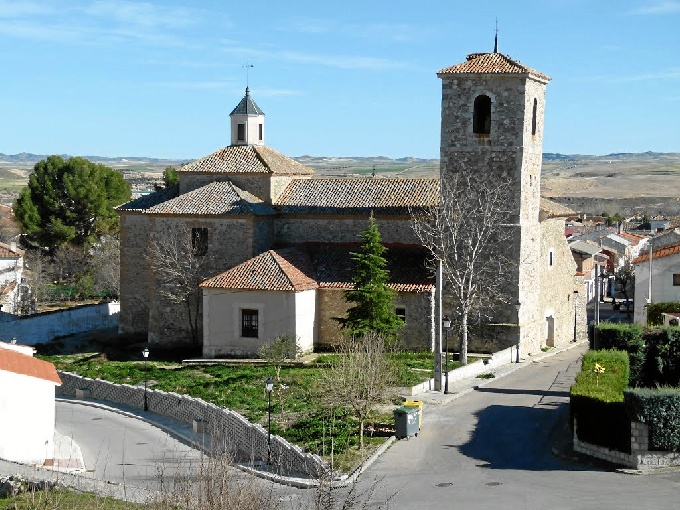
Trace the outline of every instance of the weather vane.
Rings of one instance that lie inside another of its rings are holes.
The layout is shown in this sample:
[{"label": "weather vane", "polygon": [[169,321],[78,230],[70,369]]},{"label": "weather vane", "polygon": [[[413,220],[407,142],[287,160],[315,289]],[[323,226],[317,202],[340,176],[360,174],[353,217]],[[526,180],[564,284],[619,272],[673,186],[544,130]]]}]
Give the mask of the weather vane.
[{"label": "weather vane", "polygon": [[495,29],[495,36],[494,49],[494,53],[497,53],[498,51],[498,25],[497,18],[496,16]]},{"label": "weather vane", "polygon": [[248,63],[244,64],[246,65],[241,66],[246,69],[246,82],[247,88],[249,85],[249,68],[253,68],[254,67],[252,64]]}]

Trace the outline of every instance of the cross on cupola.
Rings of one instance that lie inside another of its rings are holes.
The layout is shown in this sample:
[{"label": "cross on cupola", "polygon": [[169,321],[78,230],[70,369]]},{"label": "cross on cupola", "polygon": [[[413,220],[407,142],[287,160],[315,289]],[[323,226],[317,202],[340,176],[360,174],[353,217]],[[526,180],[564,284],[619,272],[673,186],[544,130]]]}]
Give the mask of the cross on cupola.
[{"label": "cross on cupola", "polygon": [[265,115],[262,111],[252,99],[250,95],[249,87],[246,87],[245,96],[230,114],[231,122],[231,145],[264,145],[264,119]]}]

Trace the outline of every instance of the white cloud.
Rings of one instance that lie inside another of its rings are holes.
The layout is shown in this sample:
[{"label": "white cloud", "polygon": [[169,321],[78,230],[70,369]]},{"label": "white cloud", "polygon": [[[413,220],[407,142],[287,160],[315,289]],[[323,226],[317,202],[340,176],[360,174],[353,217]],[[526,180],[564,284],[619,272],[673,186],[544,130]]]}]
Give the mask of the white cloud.
[{"label": "white cloud", "polygon": [[648,5],[648,6],[635,9],[628,14],[634,15],[648,15],[669,14],[676,13],[680,12],[680,1],[670,0],[666,1],[663,1]]},{"label": "white cloud", "polygon": [[652,73],[633,74],[616,76],[596,75],[588,77],[584,77],[578,81],[587,82],[598,82],[619,83],[642,82],[656,82],[668,80],[676,80],[680,79],[680,68],[672,68],[663,71]]},{"label": "white cloud", "polygon": [[54,10],[50,7],[38,2],[25,1],[0,0],[0,18],[14,18],[23,17],[27,15],[46,15],[52,13]]},{"label": "white cloud", "polygon": [[171,29],[184,28],[197,22],[196,12],[183,8],[166,8],[146,2],[139,2],[119,0],[99,0],[87,7],[84,12],[90,16],[103,18],[126,25],[135,25],[141,27],[154,27]]}]

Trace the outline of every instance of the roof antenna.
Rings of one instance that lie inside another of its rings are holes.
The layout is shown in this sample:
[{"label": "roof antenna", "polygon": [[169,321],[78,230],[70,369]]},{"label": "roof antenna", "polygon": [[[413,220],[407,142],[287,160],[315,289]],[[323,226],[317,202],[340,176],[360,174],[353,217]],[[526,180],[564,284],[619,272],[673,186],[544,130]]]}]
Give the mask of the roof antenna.
[{"label": "roof antenna", "polygon": [[249,68],[253,68],[254,67],[252,64],[248,63],[244,64],[246,65],[241,66],[246,69],[246,79],[247,91],[249,88]]},{"label": "roof antenna", "polygon": [[494,48],[494,53],[498,53],[498,29],[497,16],[496,19],[495,37]]}]

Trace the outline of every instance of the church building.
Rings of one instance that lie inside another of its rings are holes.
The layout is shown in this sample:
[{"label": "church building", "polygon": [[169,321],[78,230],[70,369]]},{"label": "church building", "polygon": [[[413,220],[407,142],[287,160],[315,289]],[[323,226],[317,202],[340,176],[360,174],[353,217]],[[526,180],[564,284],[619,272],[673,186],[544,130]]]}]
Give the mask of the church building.
[{"label": "church building", "polygon": [[585,330],[584,308],[578,299],[579,277],[564,235],[564,219],[550,218],[549,207],[541,207],[540,179],[546,76],[496,51],[469,55],[465,62],[438,71],[443,83],[440,178],[319,178],[313,170],[265,145],[265,115],[247,91],[230,116],[231,144],[178,169],[179,184],[137,199],[118,208],[121,216],[121,298],[120,333],[146,335],[150,343],[169,345],[188,343],[191,337],[186,306],[159,293],[165,277],[152,262],[150,247],[155,240],[179,232],[191,240],[191,257],[203,257],[203,279],[199,286],[199,339],[205,357],[254,355],[261,346],[282,334],[294,334],[303,350],[321,349],[336,343],[341,331],[335,318],[344,316],[347,309],[343,291],[352,287],[352,252],[359,249],[360,236],[373,213],[386,246],[391,288],[396,291],[395,311],[405,320],[399,336],[403,348],[429,350],[434,347],[437,318],[434,277],[428,269],[428,253],[412,230],[410,210],[439,204],[441,180],[464,168],[513,180],[512,218],[507,221],[517,245],[510,248],[519,262],[505,289],[513,304],[469,342],[472,351],[490,352],[520,344],[523,354],[572,341]]}]

